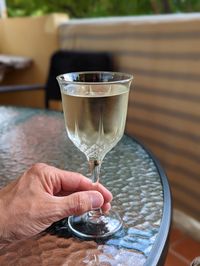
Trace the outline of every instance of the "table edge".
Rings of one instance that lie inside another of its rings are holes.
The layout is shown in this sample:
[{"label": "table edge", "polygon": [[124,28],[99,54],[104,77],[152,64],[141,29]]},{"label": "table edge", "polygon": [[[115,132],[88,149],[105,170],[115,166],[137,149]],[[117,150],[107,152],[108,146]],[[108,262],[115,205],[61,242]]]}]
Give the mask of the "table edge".
[{"label": "table edge", "polygon": [[159,160],[158,159],[149,148],[134,136],[129,136],[131,135],[125,134],[128,136],[141,146],[147,153],[150,156],[154,163],[160,176],[161,181],[163,189],[163,213],[159,230],[158,235],[156,238],[155,242],[145,263],[144,266],[164,265],[164,261],[167,254],[168,246],[168,241],[171,224],[172,214],[172,207],[171,192],[168,180],[168,178]]}]

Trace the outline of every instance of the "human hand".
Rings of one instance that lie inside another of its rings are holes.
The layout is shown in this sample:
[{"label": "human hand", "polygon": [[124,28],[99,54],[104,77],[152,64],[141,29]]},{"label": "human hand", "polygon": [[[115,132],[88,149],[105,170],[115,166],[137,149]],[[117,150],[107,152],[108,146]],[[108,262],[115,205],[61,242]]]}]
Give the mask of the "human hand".
[{"label": "human hand", "polygon": [[100,208],[105,212],[110,209],[110,202],[112,199],[112,195],[102,184],[94,184],[87,178],[77,173],[65,171],[56,168],[45,164],[40,163],[34,165],[19,178],[8,185],[0,191],[0,211],[1,215],[0,222],[0,238],[3,240],[13,240],[26,238],[34,235],[44,230],[54,222],[71,215],[79,215],[93,209]]}]

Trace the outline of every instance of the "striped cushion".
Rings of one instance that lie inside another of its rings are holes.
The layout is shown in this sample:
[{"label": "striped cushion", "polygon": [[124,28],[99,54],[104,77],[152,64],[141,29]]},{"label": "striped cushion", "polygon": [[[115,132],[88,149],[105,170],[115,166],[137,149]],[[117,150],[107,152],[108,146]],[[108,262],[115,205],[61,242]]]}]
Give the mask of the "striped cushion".
[{"label": "striped cushion", "polygon": [[111,52],[114,56],[114,60],[117,70],[134,74],[135,78],[130,95],[130,98],[126,130],[130,135],[134,135],[149,147],[159,159],[164,167],[170,180],[175,206],[200,219],[200,95],[200,13],[195,16],[170,16],[157,19],[151,18],[140,20],[133,18],[115,19],[76,21],[63,24],[59,27],[60,48],[76,50],[104,51]]}]

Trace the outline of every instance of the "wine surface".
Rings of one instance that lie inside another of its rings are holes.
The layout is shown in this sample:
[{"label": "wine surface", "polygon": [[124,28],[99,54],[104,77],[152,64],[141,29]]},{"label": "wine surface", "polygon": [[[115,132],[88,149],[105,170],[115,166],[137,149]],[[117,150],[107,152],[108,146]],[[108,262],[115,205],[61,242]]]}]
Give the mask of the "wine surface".
[{"label": "wine surface", "polygon": [[66,91],[62,91],[62,101],[66,127],[68,135],[72,142],[89,158],[98,159],[102,159],[109,150],[112,149],[121,138],[123,134],[126,120],[128,97],[129,90],[125,86],[113,84],[108,86],[97,85],[93,86],[89,85],[85,87],[72,87]]}]

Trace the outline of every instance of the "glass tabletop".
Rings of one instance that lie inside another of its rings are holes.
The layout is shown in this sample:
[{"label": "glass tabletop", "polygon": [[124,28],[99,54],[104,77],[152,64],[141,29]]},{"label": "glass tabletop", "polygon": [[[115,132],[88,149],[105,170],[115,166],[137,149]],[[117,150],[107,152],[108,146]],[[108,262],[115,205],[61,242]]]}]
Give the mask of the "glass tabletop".
[{"label": "glass tabletop", "polygon": [[[86,241],[78,239],[72,236],[65,219],[54,224],[44,232],[30,239],[12,243],[0,249],[0,265],[5,265],[21,263],[26,266],[33,259],[38,261],[39,265],[135,265],[156,265],[163,252],[169,231],[171,215],[171,204],[169,188],[167,179],[161,167],[150,153],[137,141],[125,135],[121,141],[106,156],[103,162],[101,174],[101,182],[113,193],[114,197],[112,208],[118,211],[123,221],[123,228],[112,237],[103,241]],[[70,141],[67,137],[62,113],[45,110],[26,108],[0,107],[0,183],[1,187],[17,177],[33,164],[37,162],[43,162],[60,168],[79,172],[87,176],[88,171],[85,157]]]}]

